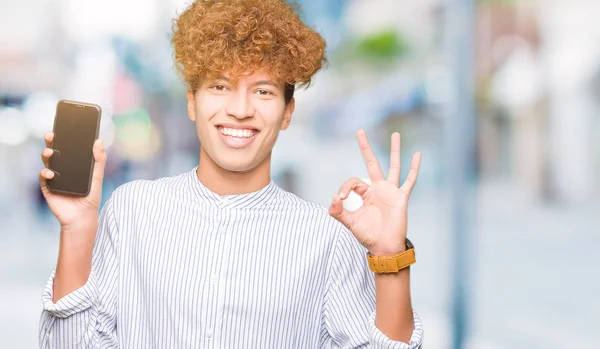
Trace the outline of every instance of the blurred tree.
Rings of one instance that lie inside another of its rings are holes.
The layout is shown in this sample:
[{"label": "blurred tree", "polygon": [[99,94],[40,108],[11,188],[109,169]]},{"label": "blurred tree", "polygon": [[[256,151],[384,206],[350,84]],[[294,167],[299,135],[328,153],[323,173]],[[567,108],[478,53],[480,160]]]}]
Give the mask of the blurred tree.
[{"label": "blurred tree", "polygon": [[370,60],[390,60],[397,59],[406,55],[409,51],[409,46],[407,42],[401,34],[394,30],[386,30],[372,34],[358,40],[355,45],[355,51],[358,57]]}]

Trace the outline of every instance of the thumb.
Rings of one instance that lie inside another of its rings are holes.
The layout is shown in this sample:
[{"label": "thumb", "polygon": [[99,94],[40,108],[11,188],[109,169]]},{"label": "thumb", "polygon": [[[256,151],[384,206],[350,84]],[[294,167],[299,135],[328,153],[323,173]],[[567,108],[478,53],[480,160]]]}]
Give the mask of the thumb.
[{"label": "thumb", "polygon": [[339,194],[337,192],[333,197],[333,201],[329,209],[329,214],[345,226],[351,231],[355,223],[354,219],[354,215],[349,211],[343,207],[342,201]]},{"label": "thumb", "polygon": [[92,187],[94,191],[96,188],[100,189],[102,185],[103,180],[106,161],[107,157],[106,152],[103,145],[103,141],[101,139],[97,139],[93,146],[93,153],[95,162],[94,163],[94,167],[92,177]]}]

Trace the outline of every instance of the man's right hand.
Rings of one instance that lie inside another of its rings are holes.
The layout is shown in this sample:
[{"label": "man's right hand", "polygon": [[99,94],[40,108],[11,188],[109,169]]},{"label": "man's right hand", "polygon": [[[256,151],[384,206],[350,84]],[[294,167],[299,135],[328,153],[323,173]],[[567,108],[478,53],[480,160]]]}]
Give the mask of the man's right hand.
[{"label": "man's right hand", "polygon": [[46,147],[42,152],[42,162],[46,165],[44,169],[40,171],[39,177],[41,190],[46,200],[51,211],[57,218],[63,230],[67,230],[73,227],[88,226],[97,224],[98,216],[98,212],[102,197],[102,186],[105,166],[107,157],[100,138],[93,144],[94,165],[90,193],[84,197],[72,196],[54,193],[49,190],[46,186],[46,180],[54,178],[54,172],[48,168],[48,161],[54,152],[51,146],[54,136],[53,132],[48,132],[45,136]]},{"label": "man's right hand", "polygon": [[58,260],[53,285],[53,302],[57,302],[66,295],[83,286],[88,280],[91,270],[92,259],[94,244],[98,227],[99,210],[102,196],[102,185],[107,155],[100,140],[96,140],[93,146],[93,154],[95,160],[90,191],[88,195],[83,197],[64,195],[51,192],[46,186],[46,180],[53,178],[54,174],[48,167],[48,161],[53,154],[51,147],[54,135],[51,131],[45,135],[46,147],[42,152],[42,160],[45,166],[39,175],[41,190],[52,212],[57,218],[61,226]]}]

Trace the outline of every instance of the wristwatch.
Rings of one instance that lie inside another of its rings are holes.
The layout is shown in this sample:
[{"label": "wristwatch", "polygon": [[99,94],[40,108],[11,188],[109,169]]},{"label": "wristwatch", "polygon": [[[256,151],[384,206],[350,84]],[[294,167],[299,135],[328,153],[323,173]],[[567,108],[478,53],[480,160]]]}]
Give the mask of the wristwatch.
[{"label": "wristwatch", "polygon": [[416,259],[414,250],[414,246],[410,240],[406,237],[406,251],[394,256],[376,256],[368,252],[367,254],[367,258],[370,270],[375,273],[396,273],[405,268],[415,263]]}]

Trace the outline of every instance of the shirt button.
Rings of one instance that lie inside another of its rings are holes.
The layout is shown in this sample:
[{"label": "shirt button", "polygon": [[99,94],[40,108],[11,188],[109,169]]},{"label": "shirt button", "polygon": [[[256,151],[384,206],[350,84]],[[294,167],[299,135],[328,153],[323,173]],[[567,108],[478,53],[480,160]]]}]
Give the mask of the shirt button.
[{"label": "shirt button", "polygon": [[208,338],[212,338],[213,334],[213,333],[212,329],[207,329],[206,334],[206,335]]}]

